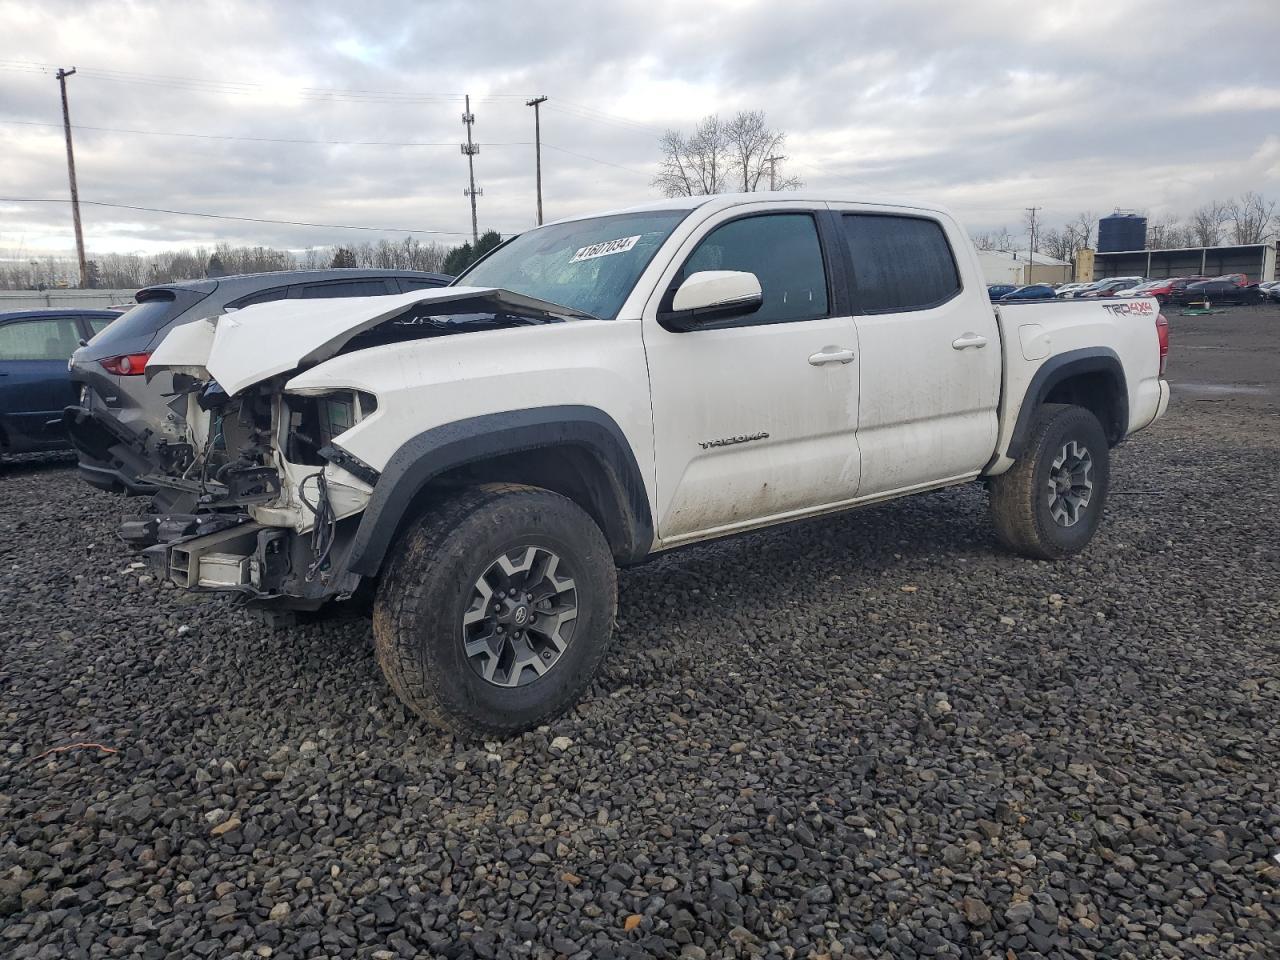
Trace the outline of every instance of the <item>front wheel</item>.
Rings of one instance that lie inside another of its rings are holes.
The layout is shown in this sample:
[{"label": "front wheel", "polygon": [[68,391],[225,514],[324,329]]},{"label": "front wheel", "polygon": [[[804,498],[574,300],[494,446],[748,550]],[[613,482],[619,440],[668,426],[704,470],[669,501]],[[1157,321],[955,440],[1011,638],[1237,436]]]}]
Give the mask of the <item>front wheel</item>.
[{"label": "front wheel", "polygon": [[374,607],[373,632],[378,663],[400,699],[427,721],[467,737],[514,735],[568,710],[587,688],[607,649],[616,610],[616,572],[609,547],[597,524],[571,500],[544,489],[508,484],[491,484],[460,492],[422,516],[401,541],[379,588]]},{"label": "front wheel", "polygon": [[1036,414],[1027,443],[1019,459],[1007,472],[992,479],[990,487],[990,505],[997,537],[1011,550],[1036,559],[1059,559],[1078,553],[1090,542],[1101,520],[1109,485],[1109,445],[1097,417],[1084,407],[1046,403]]}]

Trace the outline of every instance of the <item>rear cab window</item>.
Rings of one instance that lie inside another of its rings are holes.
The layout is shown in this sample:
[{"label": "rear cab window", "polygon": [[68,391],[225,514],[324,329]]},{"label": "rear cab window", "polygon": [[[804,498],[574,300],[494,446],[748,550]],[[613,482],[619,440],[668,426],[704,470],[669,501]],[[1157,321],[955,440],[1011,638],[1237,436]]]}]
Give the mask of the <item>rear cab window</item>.
[{"label": "rear cab window", "polygon": [[962,286],[953,251],[941,223],[928,217],[872,213],[844,213],[841,220],[850,255],[856,308],[862,313],[885,313],[923,310],[941,305],[959,294]]}]

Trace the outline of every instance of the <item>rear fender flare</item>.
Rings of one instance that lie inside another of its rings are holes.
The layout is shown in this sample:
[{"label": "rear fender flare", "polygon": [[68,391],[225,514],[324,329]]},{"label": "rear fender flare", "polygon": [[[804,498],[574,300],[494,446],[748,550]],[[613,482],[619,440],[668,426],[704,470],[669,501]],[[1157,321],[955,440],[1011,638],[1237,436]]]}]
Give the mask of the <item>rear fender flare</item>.
[{"label": "rear fender flare", "polygon": [[[1025,447],[1036,412],[1057,385],[1079,375],[1102,373],[1112,380],[1118,409],[1114,411],[1118,427],[1115,443],[1128,432],[1129,410],[1127,385],[1123,367],[1117,354],[1108,347],[1093,347],[1070,351],[1050,358],[1035,372],[1022,400],[1006,454],[1011,459],[1017,459]],[[1113,432],[1109,424],[1103,423],[1104,432],[1111,438]]]}]

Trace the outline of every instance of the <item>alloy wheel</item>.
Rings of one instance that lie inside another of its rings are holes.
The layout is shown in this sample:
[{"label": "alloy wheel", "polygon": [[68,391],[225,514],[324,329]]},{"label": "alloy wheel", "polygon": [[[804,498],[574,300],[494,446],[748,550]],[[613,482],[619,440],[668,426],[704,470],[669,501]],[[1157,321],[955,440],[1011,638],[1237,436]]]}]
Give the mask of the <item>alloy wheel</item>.
[{"label": "alloy wheel", "polygon": [[1092,499],[1093,487],[1092,475],[1093,461],[1087,448],[1074,441],[1068,441],[1062,447],[1050,467],[1048,483],[1050,493],[1049,510],[1054,521],[1061,526],[1070,527],[1077,523]]},{"label": "alloy wheel", "polygon": [[498,686],[516,687],[535,682],[553,668],[572,641],[578,610],[577,590],[571,569],[559,555],[541,546],[522,546],[493,559],[474,583],[467,610],[462,616],[462,643],[471,668],[485,681]]}]

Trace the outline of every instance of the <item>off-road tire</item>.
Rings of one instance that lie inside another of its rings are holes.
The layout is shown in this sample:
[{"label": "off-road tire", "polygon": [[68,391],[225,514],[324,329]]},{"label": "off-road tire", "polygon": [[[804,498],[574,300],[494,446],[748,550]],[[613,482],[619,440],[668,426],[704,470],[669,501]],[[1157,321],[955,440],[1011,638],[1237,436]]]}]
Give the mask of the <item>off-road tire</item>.
[{"label": "off-road tire", "polygon": [[[1016,463],[1006,472],[993,478],[990,484],[990,508],[997,538],[1010,550],[1035,559],[1061,559],[1078,553],[1088,545],[1101,521],[1109,487],[1109,444],[1100,423],[1091,411],[1076,405],[1045,404],[1036,412],[1026,444]],[[1087,451],[1092,463],[1090,474],[1092,489],[1087,505],[1080,508],[1078,518],[1071,526],[1065,526],[1053,518],[1051,477],[1055,460],[1071,442]]]},{"label": "off-road tire", "polygon": [[[604,535],[588,514],[569,499],[544,489],[512,484],[488,484],[460,491],[423,514],[399,541],[379,586],[373,609],[373,631],[376,659],[394,691],[405,704],[431,724],[469,738],[510,736],[538,725],[570,708],[588,687],[608,648],[616,612],[616,568]],[[499,687],[477,674],[464,650],[462,618],[471,600],[474,583],[496,556],[527,545],[546,547],[571,565],[576,586],[577,616],[571,641],[546,673],[525,686]]]}]

